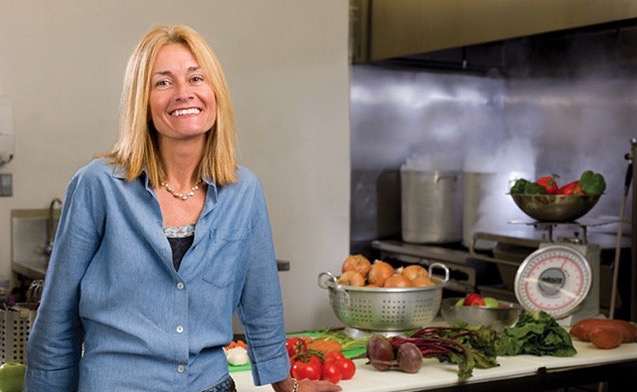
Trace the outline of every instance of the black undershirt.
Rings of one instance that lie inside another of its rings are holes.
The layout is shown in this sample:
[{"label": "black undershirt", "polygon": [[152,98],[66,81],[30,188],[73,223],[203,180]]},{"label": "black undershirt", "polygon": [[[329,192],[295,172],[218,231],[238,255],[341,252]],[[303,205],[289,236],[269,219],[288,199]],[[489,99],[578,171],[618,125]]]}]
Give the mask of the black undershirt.
[{"label": "black undershirt", "polygon": [[188,250],[192,244],[194,239],[194,235],[195,234],[183,237],[167,237],[172,249],[173,263],[175,270],[178,271],[183,257]]}]

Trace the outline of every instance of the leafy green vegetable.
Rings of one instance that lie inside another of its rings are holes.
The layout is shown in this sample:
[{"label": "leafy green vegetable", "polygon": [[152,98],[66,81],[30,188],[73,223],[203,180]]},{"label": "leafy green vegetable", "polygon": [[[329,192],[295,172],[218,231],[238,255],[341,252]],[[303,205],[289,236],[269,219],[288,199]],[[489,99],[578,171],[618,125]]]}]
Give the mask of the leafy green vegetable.
[{"label": "leafy green vegetable", "polygon": [[546,356],[567,357],[574,356],[577,352],[573,345],[568,331],[559,325],[555,319],[549,314],[543,311],[535,312],[523,311],[520,316],[517,322],[514,326],[506,328],[496,341],[495,348],[497,355],[502,356],[509,356],[525,354],[540,356]]},{"label": "leafy green vegetable", "polygon": [[495,348],[497,333],[490,328],[481,326],[469,328],[453,327],[430,327],[422,328],[407,338],[395,336],[390,341],[395,348],[406,342],[414,343],[421,351],[424,358],[436,358],[440,361],[458,365],[458,376],[462,381],[471,377],[474,368],[489,368],[499,366],[496,359]]},{"label": "leafy green vegetable", "polygon": [[535,182],[527,182],[525,185],[524,190],[524,194],[527,195],[542,195],[547,194],[547,193],[546,189],[542,186]]},{"label": "leafy green vegetable", "polygon": [[510,192],[512,194],[523,194],[524,192],[525,187],[528,182],[528,180],[522,178],[515,181],[514,185],[511,187]]},{"label": "leafy green vegetable", "polygon": [[600,173],[596,173],[590,170],[587,170],[582,173],[579,180],[579,184],[586,195],[598,195],[603,194],[606,188],[606,183],[604,177]]},{"label": "leafy green vegetable", "polygon": [[517,180],[511,188],[510,191],[511,194],[526,195],[544,195],[548,193],[545,187],[536,182],[530,181],[522,178]]}]

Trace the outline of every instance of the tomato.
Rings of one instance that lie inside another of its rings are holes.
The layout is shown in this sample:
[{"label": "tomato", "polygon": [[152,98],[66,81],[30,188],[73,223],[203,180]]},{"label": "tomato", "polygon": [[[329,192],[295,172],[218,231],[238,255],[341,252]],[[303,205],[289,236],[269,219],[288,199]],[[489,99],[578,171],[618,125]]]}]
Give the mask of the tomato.
[{"label": "tomato", "polygon": [[341,358],[344,358],[344,356],[342,352],[340,351],[336,351],[332,352],[325,354],[324,359],[325,362],[331,361],[335,361]]},{"label": "tomato", "polygon": [[315,380],[319,380],[321,377],[321,365],[313,361],[308,362],[298,361],[294,361],[292,365],[291,372],[291,376],[299,380],[306,379]]},{"label": "tomato", "polygon": [[343,380],[347,380],[351,379],[354,375],[356,371],[356,366],[353,360],[349,358],[343,357],[336,360],[336,364],[339,368],[341,372],[342,378]]},{"label": "tomato", "polygon": [[289,357],[291,358],[298,354],[303,352],[307,352],[307,346],[305,340],[301,337],[291,337],[286,340],[286,347]]},{"label": "tomato", "polygon": [[466,306],[484,306],[485,304],[484,298],[479,294],[475,293],[469,293],[471,294],[467,294],[464,300],[463,305]]},{"label": "tomato", "polygon": [[305,358],[305,362],[310,362],[314,364],[320,368],[321,367],[323,363],[323,360],[320,356],[312,354]]},{"label": "tomato", "polygon": [[321,379],[329,381],[336,384],[342,379],[342,375],[341,371],[339,367],[335,361],[328,361],[323,364],[322,369],[321,375]]}]

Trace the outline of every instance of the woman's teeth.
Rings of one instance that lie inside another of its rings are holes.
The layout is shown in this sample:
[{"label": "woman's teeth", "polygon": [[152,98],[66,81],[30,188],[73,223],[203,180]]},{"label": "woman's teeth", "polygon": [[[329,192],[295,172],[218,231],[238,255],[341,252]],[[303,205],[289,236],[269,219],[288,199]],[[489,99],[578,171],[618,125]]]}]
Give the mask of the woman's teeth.
[{"label": "woman's teeth", "polygon": [[200,110],[196,108],[190,108],[188,109],[183,109],[174,111],[171,115],[174,116],[179,116],[191,114],[196,114],[200,113]]}]

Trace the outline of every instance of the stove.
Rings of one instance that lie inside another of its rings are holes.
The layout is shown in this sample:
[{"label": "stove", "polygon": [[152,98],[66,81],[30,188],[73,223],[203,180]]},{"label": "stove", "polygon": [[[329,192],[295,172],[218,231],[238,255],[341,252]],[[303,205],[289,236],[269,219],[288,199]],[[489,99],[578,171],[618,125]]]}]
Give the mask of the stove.
[{"label": "stove", "polygon": [[377,240],[372,242],[372,247],[380,252],[380,258],[393,264],[408,263],[419,264],[429,267],[430,264],[437,262],[445,264],[450,272],[450,277],[445,289],[463,293],[475,292],[478,284],[482,283],[479,276],[484,268],[483,263],[475,263],[468,249],[459,244],[432,245],[416,244],[395,240]]}]

